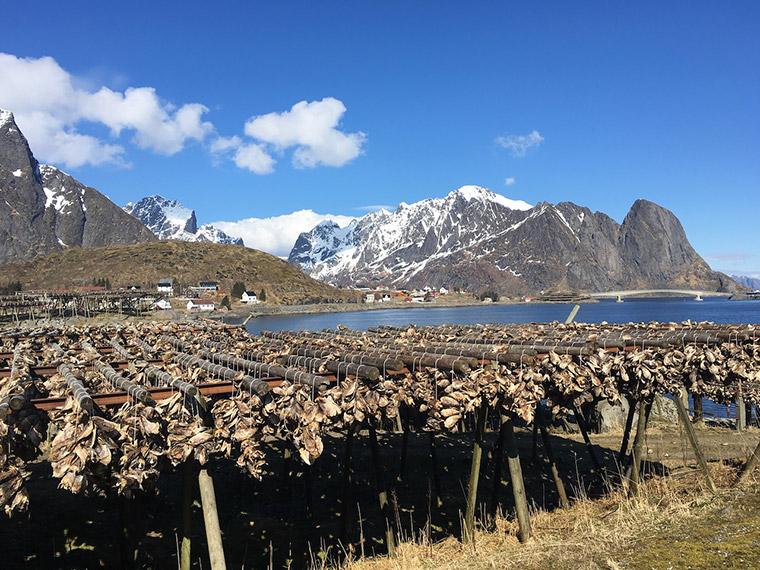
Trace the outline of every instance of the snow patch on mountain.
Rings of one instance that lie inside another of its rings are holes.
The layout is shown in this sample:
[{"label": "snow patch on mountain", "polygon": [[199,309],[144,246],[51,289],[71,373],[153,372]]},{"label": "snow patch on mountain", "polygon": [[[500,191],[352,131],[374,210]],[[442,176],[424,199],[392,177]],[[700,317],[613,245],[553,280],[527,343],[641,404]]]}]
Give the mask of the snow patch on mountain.
[{"label": "snow patch on mountain", "polygon": [[159,239],[168,240],[193,241],[243,245],[243,239],[232,237],[209,223],[198,227],[195,211],[185,206],[176,200],[170,200],[158,195],[143,198],[137,202],[126,204],[123,209],[128,213],[143,222]]},{"label": "snow patch on mountain", "polygon": [[421,272],[430,264],[467,249],[473,249],[480,242],[494,237],[493,230],[502,228],[507,232],[525,222],[525,213],[534,207],[523,201],[509,199],[477,186],[464,186],[444,197],[424,200],[413,204],[401,203],[395,212],[384,210],[370,213],[342,228],[333,222],[322,222],[311,230],[300,235],[289,256],[289,261],[299,266],[313,277],[330,282],[346,281],[347,276],[359,273],[385,276],[394,283],[404,283]]}]

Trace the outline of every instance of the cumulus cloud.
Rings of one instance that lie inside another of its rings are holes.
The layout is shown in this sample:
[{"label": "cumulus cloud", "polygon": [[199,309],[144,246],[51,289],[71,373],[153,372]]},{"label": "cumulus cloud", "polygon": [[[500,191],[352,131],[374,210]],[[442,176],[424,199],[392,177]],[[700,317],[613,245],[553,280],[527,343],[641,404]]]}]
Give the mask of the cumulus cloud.
[{"label": "cumulus cloud", "polygon": [[[363,132],[346,133],[340,129],[340,122],[346,111],[345,104],[331,96],[318,101],[301,101],[285,111],[253,116],[242,126],[247,139],[240,136],[220,137],[212,123],[202,119],[209,109],[198,102],[176,106],[161,99],[154,87],[128,87],[123,92],[95,84],[90,80],[72,75],[50,57],[22,58],[0,52],[0,108],[11,110],[37,157],[45,161],[73,168],[87,164],[96,165],[108,163],[126,165],[126,142],[161,155],[175,155],[192,142],[206,143],[214,160],[232,160],[237,167],[259,174],[274,172],[275,155],[292,148],[292,164],[298,168],[311,168],[321,165],[340,167],[362,154],[366,136]],[[93,124],[106,126],[110,134],[96,136],[85,131]]]},{"label": "cumulus cloud", "polygon": [[507,149],[513,157],[520,158],[525,157],[528,150],[539,146],[544,139],[536,130],[527,135],[506,135],[497,137],[494,142]]},{"label": "cumulus cloud", "polygon": [[266,218],[249,218],[234,222],[222,221],[212,222],[212,225],[220,229],[231,236],[241,237],[247,247],[255,248],[280,257],[287,257],[301,232],[309,231],[322,221],[331,220],[343,227],[356,218],[342,215],[319,214],[309,209],[296,211],[290,214]]},{"label": "cumulus cloud", "polygon": [[87,121],[105,125],[110,131],[112,137],[117,138],[125,131],[132,132],[131,142],[141,148],[165,155],[172,155],[182,150],[189,141],[201,141],[214,131],[213,124],[202,121],[202,115],[209,110],[201,104],[191,103],[176,107],[161,100],[152,87],[127,88],[122,94],[104,86],[93,92],[81,87],[87,83],[65,71],[52,57],[32,58],[19,58],[10,54],[0,53],[0,107],[11,110],[37,156],[47,162],[60,163],[72,168],[86,164],[124,163],[125,147],[114,141],[107,142],[95,136],[78,132],[78,128]]},{"label": "cumulus cloud", "polygon": [[238,167],[247,169],[257,174],[268,174],[274,171],[274,167],[275,160],[264,149],[262,145],[251,143],[252,144],[242,145],[235,150],[233,160]]},{"label": "cumulus cloud", "polygon": [[514,184],[516,181],[514,177],[507,177],[505,180],[505,184],[506,186],[510,186]]},{"label": "cumulus cloud", "polygon": [[346,110],[345,104],[334,98],[328,97],[319,101],[302,101],[293,105],[289,111],[275,112],[252,117],[245,123],[244,130],[245,134],[260,142],[270,144],[277,152],[295,146],[292,159],[296,168],[312,168],[319,165],[338,167],[342,166],[361,154],[366,135],[362,132],[346,133],[338,129],[340,121]]}]

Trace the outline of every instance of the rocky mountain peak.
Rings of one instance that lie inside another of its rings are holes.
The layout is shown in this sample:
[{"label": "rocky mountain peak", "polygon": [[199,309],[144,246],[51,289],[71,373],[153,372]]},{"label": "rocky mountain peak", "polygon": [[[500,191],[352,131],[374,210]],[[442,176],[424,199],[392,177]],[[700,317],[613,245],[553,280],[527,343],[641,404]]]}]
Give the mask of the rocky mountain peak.
[{"label": "rocky mountain peak", "polygon": [[458,287],[477,292],[490,288],[507,295],[531,294],[543,290],[603,291],[612,288],[659,288],[687,285],[704,289],[722,290],[733,283],[726,276],[713,272],[689,244],[681,225],[673,213],[647,200],[636,201],[622,225],[602,213],[568,202],[556,204],[541,202],[533,206],[523,201],[509,199],[479,186],[464,186],[441,198],[428,199],[412,204],[401,203],[395,212],[373,212],[343,228],[333,223],[324,223],[300,235],[288,259],[312,276],[339,285],[383,285],[409,288],[434,287]]},{"label": "rocky mountain peak", "polygon": [[239,238],[233,238],[217,228],[208,224],[198,227],[195,211],[185,206],[176,200],[170,200],[158,195],[154,195],[143,198],[135,203],[129,203],[124,206],[124,211],[143,222],[159,239],[168,240],[195,241],[243,245],[243,240]]},{"label": "rocky mountain peak", "polygon": [[127,215],[96,190],[85,186],[69,175],[51,166],[39,165],[10,111],[0,109],[0,189],[3,199],[0,203],[0,262],[29,258],[54,252],[68,246],[91,246],[125,244],[155,239],[150,231],[142,224]]}]

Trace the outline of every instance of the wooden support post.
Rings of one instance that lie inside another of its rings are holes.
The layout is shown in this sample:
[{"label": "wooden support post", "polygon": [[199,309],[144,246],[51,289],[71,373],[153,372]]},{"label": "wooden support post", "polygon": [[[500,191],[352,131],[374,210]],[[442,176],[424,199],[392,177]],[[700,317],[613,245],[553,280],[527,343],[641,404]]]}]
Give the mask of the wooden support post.
[{"label": "wooden support post", "polygon": [[439,470],[436,447],[435,444],[435,434],[432,432],[428,432],[430,453],[432,468],[434,489],[436,496],[436,506],[439,508],[443,506],[443,501],[440,481]]},{"label": "wooden support post", "polygon": [[527,542],[531,534],[529,511],[520,462],[519,455],[515,439],[512,418],[508,416],[505,423],[506,429],[505,437],[507,457],[511,480],[516,512],[518,520],[518,537],[521,543]]},{"label": "wooden support post", "polygon": [[687,410],[678,394],[674,394],[674,398],[680,418],[685,427],[686,433],[698,463],[702,471],[709,489],[712,493],[716,493],[717,490],[710,474],[706,460],[698,444],[695,431],[693,426],[689,420]]},{"label": "wooden support post", "polygon": [[538,460],[538,425],[534,420],[532,428],[532,446],[531,463],[536,464]]},{"label": "wooden support post", "polygon": [[226,566],[225,559],[214,488],[213,479],[208,473],[207,469],[201,468],[198,479],[202,504],[210,562],[212,570],[225,570]]},{"label": "wooden support post", "polygon": [[117,499],[119,507],[119,515],[121,531],[120,542],[120,549],[121,567],[125,569],[131,569],[135,568],[137,550],[135,542],[134,527],[135,518],[133,499],[118,494]]},{"label": "wooden support post", "polygon": [[498,509],[500,492],[502,484],[502,474],[503,458],[504,442],[506,431],[506,415],[500,413],[499,431],[495,449],[495,457],[494,476],[491,500],[491,516],[495,517]]},{"label": "wooden support post", "polygon": [[750,456],[740,477],[739,482],[741,484],[745,482],[757,466],[760,461],[760,442],[758,444]]},{"label": "wooden support post", "polygon": [[639,490],[641,461],[643,450],[643,445],[649,414],[652,404],[652,400],[648,398],[645,400],[640,400],[639,405],[639,415],[637,425],[637,429],[633,449],[633,457],[630,480],[629,495],[634,496],[638,495]]},{"label": "wooden support post", "polygon": [[743,395],[740,390],[736,395],[735,403],[736,415],[736,427],[737,431],[741,432],[746,430],[747,425],[746,414],[746,409]]},{"label": "wooden support post", "polygon": [[186,459],[181,466],[182,488],[182,537],[180,555],[180,570],[190,570],[191,566],[191,542],[192,520],[193,486],[193,464],[191,459]]},{"label": "wooden support post", "polygon": [[558,494],[561,506],[564,508],[570,508],[570,503],[563,482],[560,476],[553,452],[548,432],[546,428],[541,408],[539,403],[536,407],[534,421],[539,425],[546,454],[549,461],[550,469]]},{"label": "wooden support post", "polygon": [[630,435],[636,410],[636,402],[624,396],[629,404],[629,410],[627,415],[621,447],[618,457],[619,462],[622,465],[629,452]]},{"label": "wooden support post", "polygon": [[694,412],[693,419],[694,423],[701,423],[704,421],[703,408],[703,399],[701,395],[693,394],[693,402]]},{"label": "wooden support post", "polygon": [[351,486],[351,461],[353,441],[353,426],[348,426],[346,434],[346,441],[343,464],[343,472],[341,496],[341,505],[339,535],[340,539],[343,544],[347,544],[347,530],[348,508]]},{"label": "wooden support post", "polygon": [[379,449],[376,430],[373,424],[369,424],[369,430],[370,444],[372,459],[375,471],[376,485],[380,509],[384,519],[386,529],[385,533],[386,537],[386,544],[389,556],[393,556],[395,551],[394,526],[393,519],[390,510],[385,482],[385,476],[379,454]]},{"label": "wooden support post", "polygon": [[485,403],[481,401],[481,405],[478,410],[472,457],[470,474],[467,493],[467,500],[462,541],[466,543],[474,539],[474,521],[477,499],[477,494],[484,436],[484,432],[487,415],[487,409]]},{"label": "wooden support post", "polygon": [[589,437],[587,426],[581,410],[576,406],[574,409],[574,414],[593,464],[602,482],[605,482],[606,478],[606,474],[597,456]]},{"label": "wooden support post", "polygon": [[401,427],[403,432],[402,439],[402,445],[399,469],[397,479],[399,482],[404,478],[406,466],[408,448],[409,428],[409,414],[407,414],[401,423]]}]

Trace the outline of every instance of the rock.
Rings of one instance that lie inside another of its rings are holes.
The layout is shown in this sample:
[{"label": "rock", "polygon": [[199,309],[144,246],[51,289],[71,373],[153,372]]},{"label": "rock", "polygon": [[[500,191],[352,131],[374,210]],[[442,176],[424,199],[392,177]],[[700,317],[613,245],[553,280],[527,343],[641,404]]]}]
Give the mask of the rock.
[{"label": "rock", "polygon": [[[626,398],[623,398],[620,405],[612,405],[605,401],[598,402],[591,414],[591,428],[597,433],[603,433],[611,431],[624,429],[629,409],[629,404]],[[678,415],[676,406],[672,399],[658,394],[653,403],[649,419],[649,425],[664,424],[678,424]],[[634,413],[632,438],[635,433],[635,428],[638,418],[638,411]]]}]

